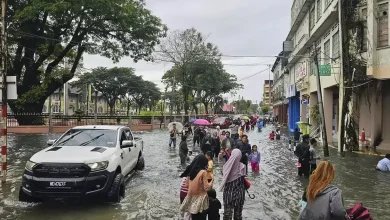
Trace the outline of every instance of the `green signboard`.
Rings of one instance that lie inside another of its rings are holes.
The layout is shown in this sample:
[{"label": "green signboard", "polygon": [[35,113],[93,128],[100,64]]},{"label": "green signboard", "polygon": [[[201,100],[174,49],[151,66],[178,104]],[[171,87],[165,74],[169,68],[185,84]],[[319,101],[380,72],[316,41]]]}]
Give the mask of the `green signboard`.
[{"label": "green signboard", "polygon": [[325,65],[319,65],[319,72],[320,76],[331,76],[331,65],[329,64]]}]

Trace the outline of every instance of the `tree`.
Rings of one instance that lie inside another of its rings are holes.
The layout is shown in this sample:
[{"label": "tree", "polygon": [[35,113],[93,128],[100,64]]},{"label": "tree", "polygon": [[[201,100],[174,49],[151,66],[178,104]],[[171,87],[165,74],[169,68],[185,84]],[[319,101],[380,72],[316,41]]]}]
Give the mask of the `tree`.
[{"label": "tree", "polygon": [[239,113],[249,113],[252,102],[251,100],[244,100],[242,97],[241,99],[233,102],[233,104],[236,108],[236,111]]},{"label": "tree", "polygon": [[[8,2],[7,17],[9,29],[8,46],[11,59],[8,66],[8,74],[17,76],[18,85],[18,100],[9,103],[15,113],[29,112],[34,113],[41,113],[46,98],[66,82],[73,78],[78,68],[84,53],[97,54],[110,58],[115,62],[124,56],[130,56],[136,62],[141,59],[150,60],[152,53],[160,38],[166,35],[166,26],[161,23],[160,19],[152,15],[141,0],[82,0],[66,0],[58,1],[36,0],[16,0]],[[32,122],[30,120],[17,118],[20,124],[27,124]],[[69,68],[62,66],[64,58]]]},{"label": "tree", "polygon": [[147,104],[154,105],[161,97],[161,93],[155,83],[149,81],[145,81],[141,77],[142,81],[138,82],[139,84],[134,91],[132,95],[131,93],[133,99],[137,106],[137,110],[139,114],[140,113],[142,108]]},{"label": "tree", "polygon": [[261,105],[261,110],[262,114],[268,114],[270,110],[270,107],[267,105],[263,105],[262,107]]},{"label": "tree", "polygon": [[202,34],[193,28],[182,31],[176,31],[170,34],[161,45],[161,52],[156,59],[165,62],[169,62],[174,64],[171,74],[178,77],[175,77],[176,82],[180,85],[183,96],[184,108],[185,113],[187,114],[189,109],[189,99],[192,91],[195,87],[195,83],[197,76],[203,74],[207,68],[205,68],[211,59],[215,59],[220,56],[213,45],[206,43]]},{"label": "tree", "polygon": [[100,67],[92,70],[91,72],[85,73],[78,78],[80,79],[72,84],[75,86],[81,88],[86,85],[91,85],[94,90],[101,93],[102,97],[107,103],[110,109],[110,114],[114,114],[113,110],[117,101],[127,92],[128,83],[132,81],[133,78],[135,78],[134,69],[130,68],[120,68],[116,67],[114,68],[108,69],[104,67]]}]

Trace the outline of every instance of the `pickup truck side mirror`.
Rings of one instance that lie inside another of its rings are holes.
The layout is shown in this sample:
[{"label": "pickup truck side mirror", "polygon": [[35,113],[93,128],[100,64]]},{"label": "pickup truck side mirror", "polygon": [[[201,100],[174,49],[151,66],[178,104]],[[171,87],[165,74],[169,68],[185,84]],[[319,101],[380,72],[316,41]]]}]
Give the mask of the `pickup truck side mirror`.
[{"label": "pickup truck side mirror", "polygon": [[48,146],[52,146],[56,140],[57,139],[52,139],[54,140],[48,140],[47,143]]},{"label": "pickup truck side mirror", "polygon": [[132,140],[123,140],[121,146],[121,148],[126,148],[135,146],[134,145],[134,144]]}]

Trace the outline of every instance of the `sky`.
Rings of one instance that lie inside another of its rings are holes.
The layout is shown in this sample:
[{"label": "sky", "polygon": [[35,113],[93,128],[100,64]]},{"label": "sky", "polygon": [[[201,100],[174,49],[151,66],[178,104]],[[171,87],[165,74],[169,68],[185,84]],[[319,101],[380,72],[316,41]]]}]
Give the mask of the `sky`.
[{"label": "sky", "polygon": [[[260,57],[243,57],[237,58],[223,57],[222,60],[228,73],[236,75],[240,83],[244,84],[244,89],[237,91],[235,97],[229,94],[225,95],[231,101],[243,96],[254,103],[262,101],[263,91],[263,84],[269,77],[268,64],[274,65],[275,58],[282,49],[282,44],[288,33],[290,25],[290,11],[293,0],[146,0],[146,7],[151,10],[153,14],[159,17],[168,27],[169,31],[189,29],[193,27],[206,36],[208,41],[218,46],[222,54],[228,56],[262,56]],[[161,77],[171,67],[171,63],[154,63],[141,61],[134,63],[131,58],[125,57],[118,63],[114,63],[109,59],[95,55],[86,55],[83,62],[85,68],[93,68],[101,66],[110,67],[118,66],[135,68],[137,75],[142,75],[145,80],[154,81],[162,90],[164,86],[161,82]]]}]

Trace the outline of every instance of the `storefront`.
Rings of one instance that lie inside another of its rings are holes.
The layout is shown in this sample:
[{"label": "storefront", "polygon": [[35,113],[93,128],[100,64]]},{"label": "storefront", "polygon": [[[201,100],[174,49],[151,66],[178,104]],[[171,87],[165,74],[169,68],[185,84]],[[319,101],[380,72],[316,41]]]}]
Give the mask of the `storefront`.
[{"label": "storefront", "polygon": [[295,128],[299,128],[298,127],[296,123],[300,121],[300,93],[296,91],[296,89],[295,84],[289,86],[287,94],[288,102],[288,128],[290,131],[294,131]]}]

